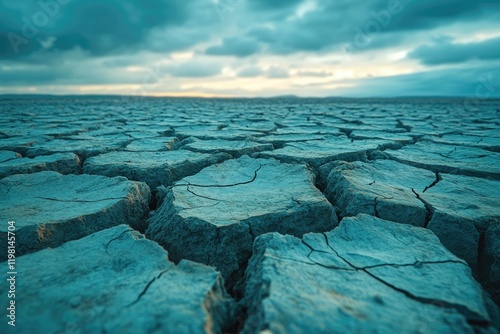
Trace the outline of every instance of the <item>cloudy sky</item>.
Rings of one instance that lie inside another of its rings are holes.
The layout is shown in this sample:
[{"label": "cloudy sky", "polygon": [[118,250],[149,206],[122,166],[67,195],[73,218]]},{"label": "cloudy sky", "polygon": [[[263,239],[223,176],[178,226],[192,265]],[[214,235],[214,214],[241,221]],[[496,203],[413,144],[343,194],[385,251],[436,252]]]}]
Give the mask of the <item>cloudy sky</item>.
[{"label": "cloudy sky", "polygon": [[500,0],[133,0],[0,0],[0,93],[103,94],[199,96],[272,96],[292,94],[302,96],[453,96],[500,97]]}]

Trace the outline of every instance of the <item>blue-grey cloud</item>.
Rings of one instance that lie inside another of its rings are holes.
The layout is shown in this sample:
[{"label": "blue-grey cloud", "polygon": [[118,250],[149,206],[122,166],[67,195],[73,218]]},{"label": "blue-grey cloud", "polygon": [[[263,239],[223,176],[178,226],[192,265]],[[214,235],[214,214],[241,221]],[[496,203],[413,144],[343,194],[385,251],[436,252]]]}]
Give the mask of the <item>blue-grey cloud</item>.
[{"label": "blue-grey cloud", "polygon": [[256,40],[249,38],[233,37],[223,39],[222,44],[213,46],[208,48],[205,53],[209,55],[220,56],[224,56],[229,55],[239,57],[245,57],[257,53],[260,49],[260,45]]},{"label": "blue-grey cloud", "polygon": [[[253,17],[252,6],[248,6],[249,10],[246,15],[240,14],[239,18],[248,23],[244,32],[238,31],[234,38],[240,38],[251,37],[261,43],[257,51],[262,50],[267,53],[286,54],[305,51],[314,52],[326,50],[346,44],[351,51],[359,51],[396,45],[405,38],[412,38],[405,34],[410,31],[422,31],[459,22],[471,22],[481,20],[485,20],[493,22],[500,19],[500,1],[494,0],[452,0],[437,2],[433,0],[395,0],[391,1],[383,0],[376,0],[368,2],[345,0],[336,1],[322,0],[316,0],[317,7],[305,13],[302,17],[290,19],[294,14],[297,6],[274,7],[281,10],[282,15],[276,15],[274,11],[269,11],[268,15],[261,14],[257,20]],[[226,54],[231,52],[231,48],[225,48]],[[240,55],[236,49],[235,56]]]},{"label": "blue-grey cloud", "polygon": [[[0,58],[13,58],[32,53],[43,48],[38,41],[55,38],[52,49],[59,50],[70,50],[79,48],[87,52],[91,55],[102,55],[114,52],[126,52],[138,47],[149,48],[144,43],[153,29],[167,29],[164,39],[169,39],[168,28],[186,25],[196,11],[194,7],[203,1],[165,0],[150,0],[127,2],[116,0],[88,0],[84,1],[64,0],[44,0],[38,1],[32,0],[20,2],[13,0],[0,0],[0,50]],[[176,47],[170,43],[173,49]]]},{"label": "blue-grey cloud", "polygon": [[16,86],[28,86],[65,85],[90,85],[113,84],[143,84],[148,75],[147,71],[134,73],[121,71],[114,71],[113,69],[95,68],[93,64],[80,64],[78,67],[73,64],[61,64],[58,66],[48,66],[44,65],[32,67],[25,67],[6,70],[1,70],[1,84],[9,87]]},{"label": "blue-grey cloud", "polygon": [[55,65],[40,64],[36,66],[28,66],[18,67],[1,71],[1,84],[7,86],[30,85],[28,86],[61,85],[98,85],[102,84],[143,85],[148,85],[157,84],[163,80],[170,80],[171,77],[176,78],[202,78],[215,76],[221,72],[222,66],[217,62],[206,62],[184,61],[173,64],[157,63],[152,63],[137,71],[125,71],[118,67],[112,67],[109,61],[100,64],[95,61],[88,61],[82,60],[77,66],[71,62],[63,62]]},{"label": "blue-grey cloud", "polygon": [[0,58],[11,59],[43,50],[42,44],[50,38],[55,39],[50,49],[65,51],[78,48],[93,56],[123,53],[132,53],[139,49],[161,52],[183,49],[209,40],[211,36],[226,35],[220,44],[215,43],[206,49],[207,54],[243,57],[262,52],[280,54],[286,54],[305,51],[314,52],[325,50],[346,43],[354,45],[368,35],[369,43],[360,42],[366,50],[399,43],[405,37],[397,33],[412,30],[423,30],[454,23],[483,20],[500,20],[500,2],[496,0],[450,0],[438,2],[431,0],[374,0],[369,2],[346,0],[316,0],[316,7],[294,19],[297,8],[307,0],[231,0],[231,14],[241,24],[232,34],[224,29],[211,2],[207,0],[150,0],[127,2],[116,0],[88,0],[84,1],[66,0],[0,0]]},{"label": "blue-grey cloud", "polygon": [[262,10],[264,10],[290,8],[296,7],[299,4],[305,0],[275,0],[271,1],[267,0],[251,0],[250,3],[251,7]]},{"label": "blue-grey cloud", "polygon": [[[447,37],[434,37],[448,29],[455,36],[467,31],[467,27],[482,27],[484,32],[499,30],[500,22],[500,0],[368,0],[219,0],[229,9],[222,20],[211,0],[147,0],[130,2],[115,0],[0,0],[0,87],[60,84],[140,84],[146,74],[139,71],[125,71],[128,66],[157,68],[154,62],[162,63],[156,77],[174,82],[176,78],[214,77],[222,73],[223,65],[238,69],[236,77],[287,78],[291,73],[279,59],[294,59],[290,63],[298,64],[303,57],[309,65],[319,58],[316,68],[328,67],[338,60],[334,57],[327,63],[321,63],[329,53],[338,57],[342,49],[349,53],[365,53],[361,57],[369,61],[372,54],[382,55],[385,49],[396,52],[420,45],[407,57],[419,60],[425,70],[434,65],[444,65],[442,70],[388,78],[377,78],[351,82],[357,91],[366,94],[381,95],[422,94],[437,91],[445,93],[464,94],[474,88],[478,76],[489,68],[496,69],[500,55],[500,38],[465,44],[458,43]],[[328,77],[328,72],[305,70],[298,65],[293,67],[295,77]],[[189,61],[176,60],[169,53],[187,49],[193,52],[194,58]],[[278,65],[265,71],[255,65],[266,67],[272,64]],[[405,67],[410,63],[405,59],[401,61]]]},{"label": "blue-grey cloud", "polygon": [[494,38],[472,43],[454,43],[447,40],[429,45],[422,46],[409,53],[409,58],[418,59],[422,64],[429,65],[436,65],[460,63],[472,60],[487,60],[500,59],[500,38]]},{"label": "blue-grey cloud", "polygon": [[246,67],[240,70],[237,74],[238,77],[244,78],[248,78],[257,77],[263,74],[264,73],[262,69],[260,67],[250,66],[251,67]]},{"label": "blue-grey cloud", "polygon": [[192,61],[182,63],[168,66],[164,68],[160,67],[158,71],[160,75],[164,72],[169,74],[175,77],[194,78],[209,77],[214,76],[220,73],[222,69],[222,65],[220,63],[214,62],[205,63]]},{"label": "blue-grey cloud", "polygon": [[290,76],[288,70],[285,69],[280,67],[274,66],[272,67],[270,67],[267,71],[267,77],[270,78],[287,78]]},{"label": "blue-grey cloud", "polygon": [[374,97],[378,96],[389,97],[412,96],[461,96],[482,99],[487,98],[500,97],[500,63],[496,62],[492,64],[459,69],[428,70],[416,73],[401,75],[378,78],[370,78],[349,82],[356,86],[352,88],[338,89],[334,95],[359,96],[369,96]]},{"label": "blue-grey cloud", "polygon": [[415,0],[400,0],[403,5],[402,13],[392,16],[391,22],[387,27],[388,30],[421,30],[455,22],[465,22],[489,19],[493,21],[500,18],[500,2],[493,0],[448,0],[444,1],[426,0],[417,1]]}]

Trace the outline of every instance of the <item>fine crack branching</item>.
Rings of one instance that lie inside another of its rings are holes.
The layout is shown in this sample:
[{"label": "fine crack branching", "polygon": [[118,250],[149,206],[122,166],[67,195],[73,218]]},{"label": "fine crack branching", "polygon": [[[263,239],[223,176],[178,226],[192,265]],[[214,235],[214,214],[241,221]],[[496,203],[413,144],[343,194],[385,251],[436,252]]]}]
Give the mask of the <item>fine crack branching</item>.
[{"label": "fine crack branching", "polygon": [[111,243],[114,241],[119,239],[125,234],[132,231],[133,230],[130,229],[126,230],[122,232],[116,237],[112,239],[106,244],[105,248],[105,252],[109,255],[108,249]]},{"label": "fine crack branching", "polygon": [[[0,163],[4,163],[12,160],[21,159],[18,157],[13,157],[15,158],[11,158],[1,161]],[[35,158],[31,158],[29,159],[33,159]]]},{"label": "fine crack branching", "polygon": [[449,158],[451,154],[457,150],[457,147],[454,148],[454,149],[449,152],[445,154],[439,153],[439,155],[445,158]]},{"label": "fine crack branching", "polygon": [[325,268],[329,269],[340,270],[352,271],[356,269],[350,269],[334,266],[329,266],[318,262],[312,259],[311,256],[314,252],[326,254],[330,254],[329,252],[317,250],[313,248],[313,247],[303,240],[301,240],[302,243],[310,249],[310,251],[307,256],[307,258],[313,263],[309,263],[311,264],[318,265]]},{"label": "fine crack branching", "polygon": [[178,209],[179,213],[181,211],[193,210],[195,209],[204,208],[213,207],[218,205],[222,202],[219,201],[219,202],[209,205],[193,207],[183,208]]},{"label": "fine crack branching", "polygon": [[204,198],[206,199],[215,201],[220,202],[225,201],[223,200],[217,199],[201,195],[198,194],[193,191],[189,188],[189,184],[186,188],[187,191],[197,197]]},{"label": "fine crack branching", "polygon": [[[474,316],[474,313],[465,306],[448,302],[440,299],[436,299],[421,297],[415,295],[408,291],[398,287],[386,281],[372,273],[367,270],[362,270],[366,273],[378,281],[395,290],[403,294],[407,297],[418,302],[435,306],[443,308],[453,309],[457,311],[468,319],[470,316]],[[484,324],[484,325],[488,325],[488,323],[485,319],[484,323],[480,321],[474,323],[480,326]]]},{"label": "fine crack branching", "polygon": [[429,189],[433,187],[439,183],[442,179],[442,178],[439,172],[435,172],[435,176],[436,178],[433,182],[433,183],[428,186],[427,185],[423,191],[424,194],[428,189]]},{"label": "fine crack branching", "polygon": [[463,261],[459,260],[452,260],[430,261],[418,261],[418,260],[413,263],[395,264],[387,264],[387,263],[368,266],[360,268],[361,269],[369,269],[388,266],[397,267],[406,267],[413,266],[418,268],[419,267],[423,265],[434,264],[439,264],[452,263],[461,264],[467,267],[468,267],[468,264]]},{"label": "fine crack branching", "polygon": [[94,203],[104,201],[114,200],[118,200],[127,199],[127,197],[114,198],[110,198],[95,200],[68,200],[56,199],[52,198],[40,197],[36,196],[35,198],[36,198],[53,201],[62,202],[66,202],[85,203]]},{"label": "fine crack branching", "polygon": [[221,188],[232,187],[242,185],[249,184],[255,181],[257,177],[258,173],[261,170],[262,166],[261,164],[254,172],[254,175],[252,179],[248,181],[243,181],[245,182],[231,184],[225,185],[203,185],[187,183],[175,184],[170,187],[187,186],[205,188]]},{"label": "fine crack branching", "polygon": [[[375,151],[371,153],[374,153],[378,151],[383,152],[387,150],[394,150],[396,151],[415,144],[419,142],[423,136],[417,135],[411,135],[412,139],[410,140],[399,141],[390,143],[384,144],[379,145]],[[397,159],[394,160],[404,163],[403,161],[400,161]],[[374,156],[372,160],[376,159]],[[390,158],[393,159],[395,158]]]},{"label": "fine crack branching", "polygon": [[310,262],[302,261],[298,259],[289,258],[285,257],[282,257],[274,255],[267,255],[268,257],[277,259],[282,260],[295,262],[310,265],[316,265],[318,264],[314,262]]},{"label": "fine crack branching", "polygon": [[151,285],[165,273],[169,271],[173,266],[163,271],[157,276],[152,278],[147,284],[142,291],[138,296],[135,301],[125,306],[127,308],[132,306],[139,302],[142,297],[146,294]]},{"label": "fine crack branching", "polygon": [[[448,302],[441,300],[434,299],[422,297],[417,296],[408,291],[398,287],[386,281],[381,278],[370,272],[368,267],[363,268],[357,267],[346,259],[341,256],[330,244],[327,236],[324,232],[323,235],[328,246],[340,259],[353,268],[357,270],[362,271],[383,284],[403,294],[407,297],[420,303],[432,305],[444,308],[448,308],[456,310],[467,318],[471,316],[477,316],[465,306]],[[488,321],[480,321],[472,319],[474,323],[480,326],[484,325],[488,325]],[[448,261],[452,262],[453,260]],[[463,264],[462,262],[459,263]]]},{"label": "fine crack branching", "polygon": [[311,250],[311,252],[317,251],[315,249],[305,241],[303,239],[301,240],[302,244],[303,244]]}]

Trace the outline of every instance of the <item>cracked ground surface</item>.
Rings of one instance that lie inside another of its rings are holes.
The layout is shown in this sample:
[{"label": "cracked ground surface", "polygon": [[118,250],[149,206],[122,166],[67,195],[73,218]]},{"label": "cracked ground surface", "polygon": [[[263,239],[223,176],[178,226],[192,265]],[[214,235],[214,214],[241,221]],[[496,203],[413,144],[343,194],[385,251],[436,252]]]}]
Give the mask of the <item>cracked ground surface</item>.
[{"label": "cracked ground surface", "polygon": [[[6,246],[7,221],[16,221],[18,285],[19,316],[32,320],[20,322],[16,332],[148,333],[497,333],[500,327],[500,145],[499,102],[483,100],[475,110],[465,109],[463,101],[430,99],[370,100],[326,99],[231,100],[83,98],[10,99],[0,99],[0,241]],[[5,280],[1,286],[0,307],[6,307]],[[1,246],[0,261],[7,258],[6,247]],[[0,333],[10,333],[4,322],[0,324]]]},{"label": "cracked ground surface", "polygon": [[[234,301],[224,292],[220,275],[212,268],[187,261],[175,265],[167,260],[167,252],[155,243],[146,239],[138,232],[125,225],[120,225],[71,242],[57,248],[44,250],[18,258],[18,275],[25,278],[19,281],[18,290],[23,292],[24,307],[20,307],[18,316],[31,319],[20,328],[27,333],[56,333],[63,329],[79,330],[85,333],[134,333],[138,332],[165,333],[221,332],[229,321],[234,309]],[[44,303],[28,302],[28,296],[32,300],[50,301],[50,308]]]},{"label": "cracked ground surface", "polygon": [[500,216],[500,197],[499,182],[495,180],[453,174],[433,172],[389,160],[377,160],[369,162],[343,162],[332,164],[324,169],[330,172],[327,178],[327,187],[325,193],[330,201],[342,208],[342,216],[349,216],[364,213],[400,223],[424,227],[433,231],[444,245],[455,254],[468,262],[476,275],[478,271],[478,263],[483,262],[486,255],[479,250],[481,234],[488,230]]},{"label": "cracked ground surface", "polygon": [[[243,332],[251,333],[267,330],[273,333],[307,332],[322,333],[348,333],[352,332],[401,333],[430,332],[463,333],[474,332],[474,326],[482,326],[489,323],[489,316],[483,301],[483,293],[479,285],[472,277],[467,264],[447,251],[430,231],[401,224],[396,224],[366,215],[361,215],[351,218],[345,218],[335,230],[321,234],[307,234],[300,240],[291,236],[285,236],[275,233],[258,237],[254,244],[254,254],[249,265],[246,297],[243,301],[250,315]],[[395,314],[406,314],[405,322],[394,322]],[[427,321],[430,316],[434,321]]]},{"label": "cracked ground surface", "polygon": [[162,204],[148,222],[147,237],[169,249],[171,258],[177,261],[184,258],[214,266],[220,271],[228,284],[232,286],[240,279],[251,254],[253,240],[259,235],[270,232],[277,232],[299,236],[312,231],[318,232],[329,231],[337,225],[337,217],[332,206],[313,183],[314,175],[305,165],[296,165],[284,164],[272,159],[255,159],[244,156],[205,169],[193,176],[185,178],[176,183],[169,189],[164,189]]}]

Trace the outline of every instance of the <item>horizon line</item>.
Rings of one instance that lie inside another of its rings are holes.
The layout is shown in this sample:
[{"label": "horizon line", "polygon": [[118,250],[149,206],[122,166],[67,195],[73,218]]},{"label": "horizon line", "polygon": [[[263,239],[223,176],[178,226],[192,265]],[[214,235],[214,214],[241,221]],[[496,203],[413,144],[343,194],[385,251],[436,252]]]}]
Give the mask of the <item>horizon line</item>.
[{"label": "horizon line", "polygon": [[212,96],[188,95],[137,95],[115,94],[65,94],[21,93],[6,93],[0,94],[0,98],[11,97],[15,98],[32,97],[49,97],[53,98],[76,97],[101,97],[131,99],[138,99],[142,98],[149,99],[208,99],[228,99],[226,100],[235,99],[413,99],[423,99],[427,98],[444,99],[466,99],[489,100],[496,100],[500,99],[500,96],[484,97],[452,95],[412,95],[390,96],[301,96],[293,94],[289,94],[272,96],[232,96],[216,95]]}]

